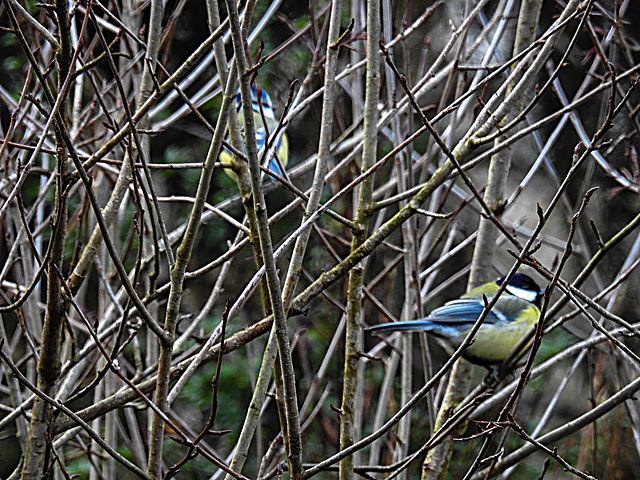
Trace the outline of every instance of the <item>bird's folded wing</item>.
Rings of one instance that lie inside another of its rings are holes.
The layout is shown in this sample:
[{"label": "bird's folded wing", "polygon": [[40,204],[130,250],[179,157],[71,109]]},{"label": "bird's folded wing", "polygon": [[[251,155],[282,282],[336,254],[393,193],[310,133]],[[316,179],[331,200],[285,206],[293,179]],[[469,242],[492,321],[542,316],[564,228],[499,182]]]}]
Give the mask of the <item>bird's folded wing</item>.
[{"label": "bird's folded wing", "polygon": [[[474,299],[461,299],[449,302],[431,312],[427,319],[438,324],[446,324],[450,326],[472,324],[476,322],[484,310],[483,304]],[[499,312],[495,312],[491,310],[484,321],[487,325],[505,321],[507,319]]]}]

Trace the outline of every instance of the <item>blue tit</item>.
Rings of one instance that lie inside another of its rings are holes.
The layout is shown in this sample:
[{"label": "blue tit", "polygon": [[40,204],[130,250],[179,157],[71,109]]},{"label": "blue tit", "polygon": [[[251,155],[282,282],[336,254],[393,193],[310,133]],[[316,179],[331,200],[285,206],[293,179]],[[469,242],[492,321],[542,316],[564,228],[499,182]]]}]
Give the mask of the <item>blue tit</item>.
[{"label": "blue tit", "polygon": [[[252,84],[251,88],[252,108],[255,123],[256,135],[256,144],[260,156],[270,135],[273,135],[277,127],[278,123],[275,116],[271,99],[265,90],[258,88],[260,94],[260,98]],[[278,175],[283,176],[281,165],[284,169],[288,160],[288,139],[285,133],[279,136],[275,152],[277,153],[269,160],[269,170]],[[239,89],[235,97],[236,108],[238,109],[238,118],[241,128],[244,124],[244,110],[241,104],[241,94]],[[232,165],[233,163],[232,152],[223,147],[220,154],[220,159],[222,163]],[[236,178],[235,173],[230,169],[224,169],[232,178]]]},{"label": "blue tit", "polygon": [[[490,369],[506,359],[523,336],[533,328],[539,317],[543,292],[533,280],[525,274],[517,273],[513,277],[476,333],[472,344],[462,353],[462,357],[473,363],[486,367]],[[417,320],[393,322],[369,327],[370,331],[422,331],[434,336],[450,356],[460,346],[484,309],[483,293],[490,301],[504,281],[505,276],[497,280],[475,288],[459,299],[451,301],[432,311],[428,317]]]}]

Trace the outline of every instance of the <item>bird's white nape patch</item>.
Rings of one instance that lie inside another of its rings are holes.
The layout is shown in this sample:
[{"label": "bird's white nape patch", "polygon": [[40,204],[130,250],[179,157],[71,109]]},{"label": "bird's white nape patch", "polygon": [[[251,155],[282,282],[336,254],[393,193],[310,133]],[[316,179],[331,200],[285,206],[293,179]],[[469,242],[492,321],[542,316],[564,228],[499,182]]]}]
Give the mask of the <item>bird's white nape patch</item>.
[{"label": "bird's white nape patch", "polygon": [[513,295],[526,300],[530,302],[534,302],[537,298],[538,292],[533,291],[508,285],[506,288],[507,292]]}]

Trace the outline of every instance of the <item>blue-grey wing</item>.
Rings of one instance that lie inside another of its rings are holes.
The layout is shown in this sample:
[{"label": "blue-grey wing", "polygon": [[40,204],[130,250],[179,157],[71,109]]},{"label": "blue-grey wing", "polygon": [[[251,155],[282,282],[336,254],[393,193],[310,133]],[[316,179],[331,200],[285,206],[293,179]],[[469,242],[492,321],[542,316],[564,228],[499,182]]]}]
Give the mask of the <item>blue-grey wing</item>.
[{"label": "blue-grey wing", "polygon": [[[429,316],[422,319],[395,322],[377,325],[370,327],[369,330],[374,331],[425,331],[441,337],[453,337],[470,328],[479,318],[484,308],[480,302],[474,299],[461,299],[449,302],[431,312]],[[506,320],[502,314],[490,311],[484,322],[486,324],[494,324]]]},{"label": "blue-grey wing", "polygon": [[[267,136],[265,128],[261,127],[256,128],[256,139],[257,147],[258,151],[262,150],[265,146],[267,140]],[[269,169],[278,175],[283,176],[283,174],[276,159],[274,154],[269,163]],[[276,147],[276,152],[278,152],[280,148],[282,143],[282,139],[280,139]]]},{"label": "blue-grey wing", "polygon": [[283,174],[275,157],[271,159],[269,166],[269,170],[273,172],[278,175],[283,176]]},{"label": "blue-grey wing", "polygon": [[[445,324],[451,326],[473,324],[478,320],[484,309],[484,305],[475,299],[460,299],[449,302],[442,306],[432,311],[427,318],[430,321],[437,324]],[[491,310],[484,321],[487,324],[493,324],[507,320],[501,313]]]}]

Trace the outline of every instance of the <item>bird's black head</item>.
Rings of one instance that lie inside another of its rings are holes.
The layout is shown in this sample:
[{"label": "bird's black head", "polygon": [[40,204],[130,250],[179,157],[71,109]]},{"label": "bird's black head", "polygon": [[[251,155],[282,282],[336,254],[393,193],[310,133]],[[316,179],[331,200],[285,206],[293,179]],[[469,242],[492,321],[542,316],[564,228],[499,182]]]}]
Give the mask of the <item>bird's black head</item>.
[{"label": "bird's black head", "polygon": [[[511,279],[506,288],[506,291],[511,294],[527,300],[540,308],[544,291],[542,291],[536,282],[527,275],[522,273],[516,273]],[[495,282],[500,286],[502,285],[506,277],[502,277]]]}]

